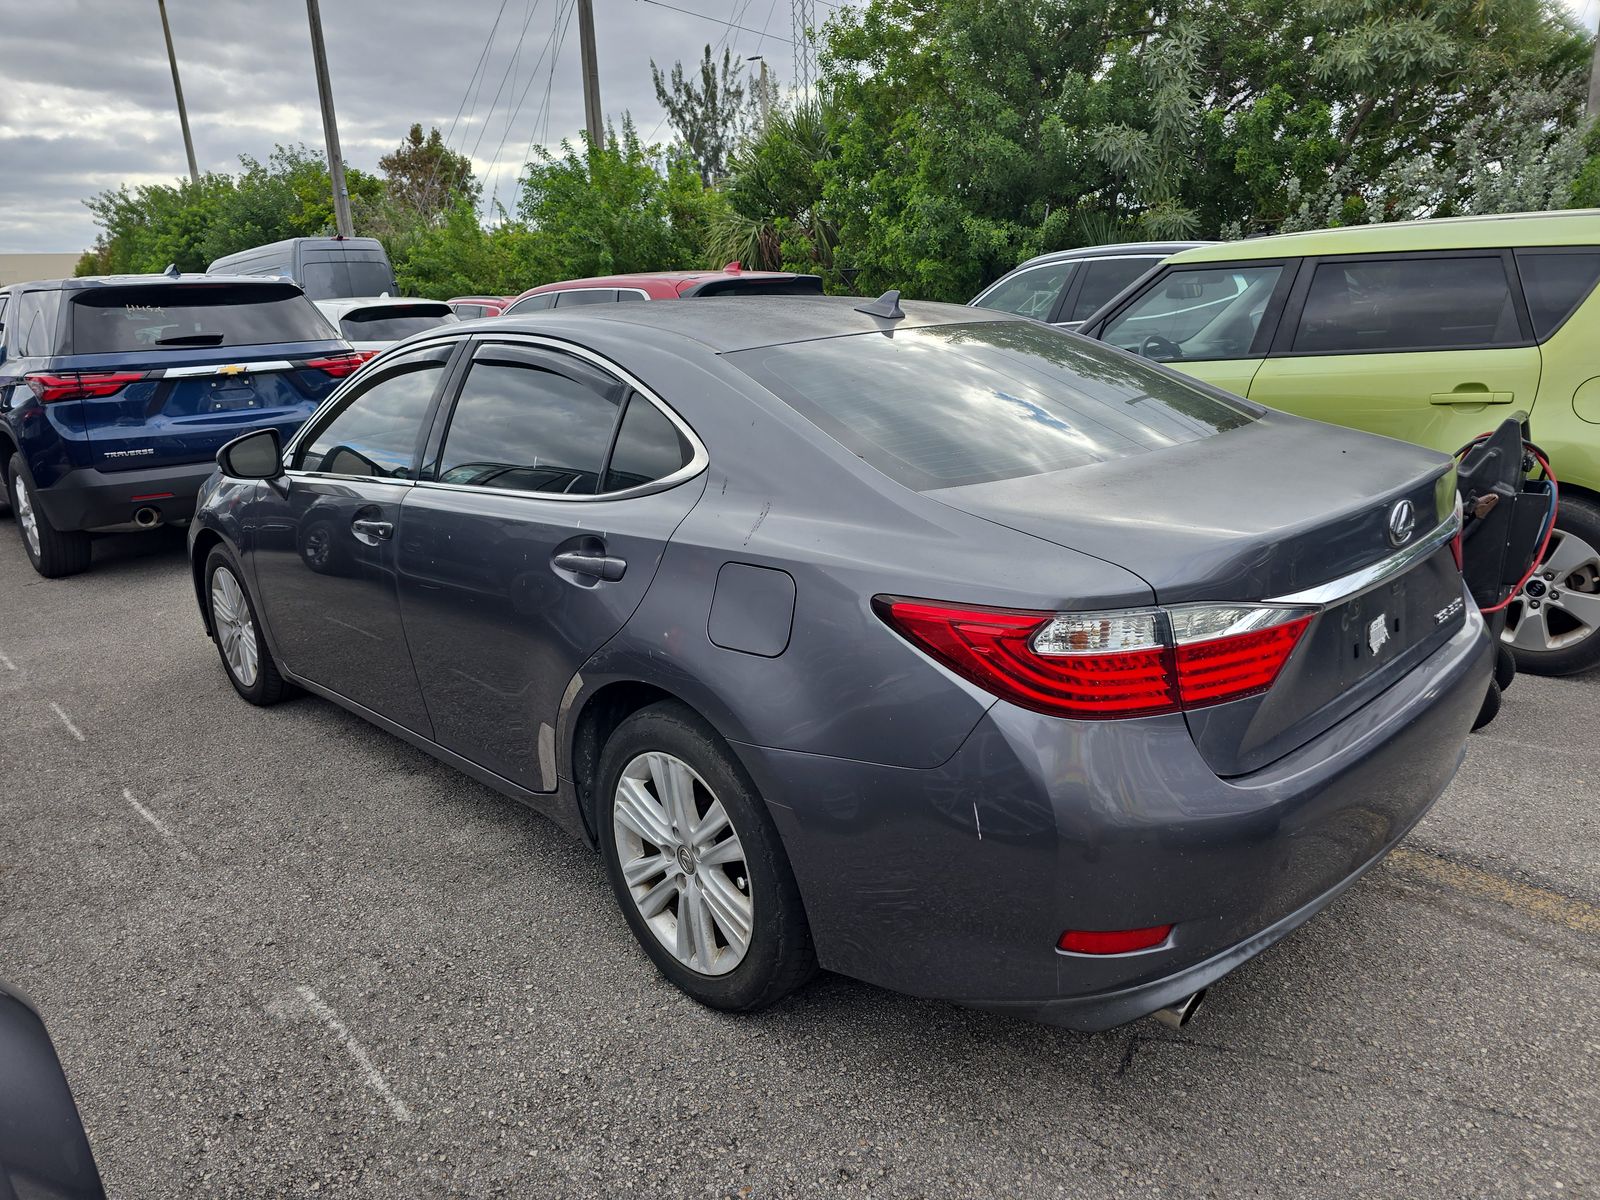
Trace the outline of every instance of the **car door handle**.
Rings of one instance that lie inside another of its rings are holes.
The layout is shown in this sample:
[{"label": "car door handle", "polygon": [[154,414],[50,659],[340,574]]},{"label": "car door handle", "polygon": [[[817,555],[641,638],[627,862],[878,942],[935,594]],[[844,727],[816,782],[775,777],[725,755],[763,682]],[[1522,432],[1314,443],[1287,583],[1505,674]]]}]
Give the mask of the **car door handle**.
[{"label": "car door handle", "polygon": [[1475,404],[1508,404],[1514,401],[1514,393],[1509,391],[1492,391],[1482,384],[1464,384],[1449,392],[1434,393],[1429,396],[1430,403],[1436,405]]},{"label": "car door handle", "polygon": [[378,541],[391,539],[394,531],[393,522],[366,518],[357,518],[351,521],[351,532],[357,539],[374,546]]},{"label": "car door handle", "polygon": [[572,573],[592,576],[606,582],[618,582],[625,576],[626,560],[600,553],[580,551],[564,551],[552,556],[552,565],[558,569]]}]

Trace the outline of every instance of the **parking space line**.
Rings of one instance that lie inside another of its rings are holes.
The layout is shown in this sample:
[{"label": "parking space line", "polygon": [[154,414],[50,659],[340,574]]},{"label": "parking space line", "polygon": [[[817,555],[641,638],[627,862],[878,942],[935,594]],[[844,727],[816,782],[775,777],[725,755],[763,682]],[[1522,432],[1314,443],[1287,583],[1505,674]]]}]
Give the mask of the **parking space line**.
[{"label": "parking space line", "polygon": [[367,1085],[379,1094],[397,1120],[409,1123],[417,1119],[404,1102],[394,1094],[363,1048],[333,1010],[309,986],[297,986],[296,991],[306,1006],[338,1039],[364,1076]]},{"label": "parking space line", "polygon": [[1600,935],[1600,907],[1548,889],[1522,883],[1479,868],[1456,862],[1426,850],[1402,845],[1390,853],[1389,860],[1394,866],[1457,892],[1497,902],[1536,919],[1590,935]]},{"label": "parking space line", "polygon": [[85,736],[59,704],[52,701],[48,704],[55,714],[74,738],[81,742],[86,741]]},{"label": "parking space line", "polygon": [[194,862],[194,856],[183,844],[165,823],[133,796],[131,789],[123,788],[123,795],[128,804],[170,844],[181,859]]}]

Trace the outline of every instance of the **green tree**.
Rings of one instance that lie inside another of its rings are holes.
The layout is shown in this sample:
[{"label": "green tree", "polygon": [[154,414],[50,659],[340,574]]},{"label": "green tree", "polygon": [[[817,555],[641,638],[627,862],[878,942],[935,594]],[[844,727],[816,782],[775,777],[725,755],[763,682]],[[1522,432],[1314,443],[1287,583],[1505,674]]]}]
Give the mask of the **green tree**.
[{"label": "green tree", "polygon": [[656,96],[685,149],[697,166],[702,182],[709,186],[722,178],[728,157],[744,131],[746,90],[729,49],[724,50],[720,62],[714,60],[708,43],[699,66],[698,83],[686,76],[681,60],[674,63],[669,78],[651,60],[651,70]]},{"label": "green tree", "polygon": [[711,231],[708,256],[712,262],[736,260],[751,268],[822,273],[832,285],[840,283],[832,274],[837,232],[827,213],[823,198],[825,168],[835,152],[822,105],[810,101],[773,110],[767,126],[732,155],[723,189],[728,206]]},{"label": "green tree", "polygon": [[449,150],[436,127],[424,138],[420,124],[413,124],[397,149],[379,159],[388,198],[403,211],[430,221],[443,216],[462,196],[476,203],[481,191],[468,156]]}]

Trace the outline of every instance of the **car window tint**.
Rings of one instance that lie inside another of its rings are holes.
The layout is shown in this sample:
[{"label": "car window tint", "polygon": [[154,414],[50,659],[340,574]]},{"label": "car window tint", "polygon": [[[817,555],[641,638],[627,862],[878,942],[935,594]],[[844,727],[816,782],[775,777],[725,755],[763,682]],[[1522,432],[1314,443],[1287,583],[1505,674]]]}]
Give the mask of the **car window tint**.
[{"label": "car window tint", "polygon": [[430,304],[413,306],[389,305],[348,311],[340,320],[341,332],[350,341],[396,341],[421,331],[460,320],[446,306]]},{"label": "car window tint", "polygon": [[1017,321],[995,321],[896,330],[892,336],[861,334],[741,351],[725,356],[872,467],[910,488],[926,490],[1044,473],[1138,455],[1197,440],[1250,422],[1252,413],[1193,385],[1047,325]]},{"label": "car window tint", "polygon": [[1364,262],[1324,262],[1317,265],[1291,346],[1294,351],[1356,353],[1516,344],[1521,338],[1515,307],[1500,256],[1399,259]]},{"label": "car window tint", "polygon": [[523,299],[508,307],[502,315],[512,315],[553,308],[557,293],[541,293]]},{"label": "car window tint", "polygon": [[613,289],[575,289],[557,293],[556,307],[561,308],[574,306],[617,302],[617,291]]},{"label": "car window tint", "polygon": [[307,260],[303,265],[298,281],[304,290],[306,296],[312,299],[325,299],[357,295],[350,287],[348,270],[343,260]]},{"label": "car window tint", "polygon": [[454,307],[454,311],[461,320],[470,320],[484,316],[485,310],[482,306],[466,304],[459,304]]},{"label": "car window tint", "polygon": [[1516,252],[1516,260],[1536,336],[1542,340],[1553,332],[1591,292],[1600,276],[1600,250],[1565,251],[1557,252],[1531,250]]},{"label": "car window tint", "polygon": [[1159,277],[1109,321],[1101,337],[1108,343],[1158,361],[1243,357],[1250,353],[1267,304],[1282,272],[1280,264],[1259,266],[1178,268]]},{"label": "car window tint", "polygon": [[317,309],[299,291],[277,284],[176,284],[147,287],[95,287],[75,293],[71,305],[71,353],[79,354],[237,346],[331,340],[335,335]]},{"label": "car window tint", "polygon": [[350,398],[334,412],[314,435],[299,445],[293,465],[296,469],[351,476],[409,479],[423,422],[449,356],[447,349],[397,366]]},{"label": "car window tint", "polygon": [[588,368],[578,363],[574,373],[563,373],[555,356],[492,350],[472,363],[456,404],[443,447],[439,477],[442,482],[525,491],[593,495],[610,442],[625,388],[593,379]]},{"label": "car window tint", "polygon": [[1014,313],[1042,320],[1048,319],[1060,292],[1077,264],[1070,261],[1043,265],[1018,271],[972,302],[978,307]]},{"label": "car window tint", "polygon": [[640,486],[668,476],[688,463],[692,457],[692,448],[671,420],[651,402],[635,393],[630,398],[620,426],[607,471],[603,490],[609,492]]},{"label": "car window tint", "polygon": [[1160,260],[1154,257],[1140,258],[1089,259],[1079,268],[1084,271],[1084,281],[1070,313],[1061,317],[1061,321],[1082,322],[1146,272]]},{"label": "car window tint", "polygon": [[632,289],[619,289],[616,294],[616,301],[621,302],[642,301],[647,299],[647,297]]}]

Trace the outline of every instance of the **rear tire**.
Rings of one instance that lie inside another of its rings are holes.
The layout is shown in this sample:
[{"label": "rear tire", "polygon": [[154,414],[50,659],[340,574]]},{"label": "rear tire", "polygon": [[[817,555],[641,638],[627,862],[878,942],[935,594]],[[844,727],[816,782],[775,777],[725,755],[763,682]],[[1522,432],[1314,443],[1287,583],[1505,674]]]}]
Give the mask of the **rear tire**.
[{"label": "rear tire", "polygon": [[230,683],[242,698],[254,705],[267,706],[275,704],[292,694],[292,687],[279,672],[267,644],[240,569],[230,553],[220,545],[210,551],[205,567],[206,597],[214,640]]},{"label": "rear tire", "polygon": [[717,734],[689,709],[677,702],[662,702],[627,717],[607,741],[600,763],[596,804],[600,846],[618,903],[638,942],[665,977],[697,1002],[718,1010],[743,1012],[764,1009],[802,986],[818,968],[799,891],[776,830],[752,782]]},{"label": "rear tire", "polygon": [[1502,702],[1502,689],[1497,682],[1491,679],[1484,699],[1472,728],[1474,732],[1482,729],[1492,722],[1500,710]]},{"label": "rear tire", "polygon": [[13,514],[17,522],[23,546],[34,569],[44,578],[59,578],[82,572],[90,565],[92,552],[90,535],[84,531],[56,529],[37,502],[37,497],[28,479],[20,455],[13,454],[8,465],[9,492]]},{"label": "rear tire", "polygon": [[1584,495],[1562,496],[1552,539],[1543,562],[1525,589],[1509,603],[1503,641],[1512,648],[1518,671],[1553,676],[1573,674],[1600,665],[1600,504]]}]

